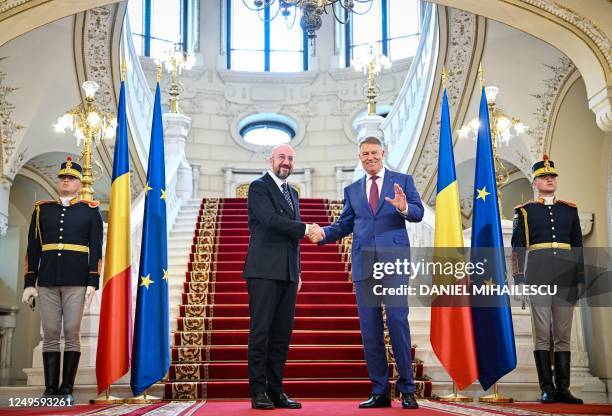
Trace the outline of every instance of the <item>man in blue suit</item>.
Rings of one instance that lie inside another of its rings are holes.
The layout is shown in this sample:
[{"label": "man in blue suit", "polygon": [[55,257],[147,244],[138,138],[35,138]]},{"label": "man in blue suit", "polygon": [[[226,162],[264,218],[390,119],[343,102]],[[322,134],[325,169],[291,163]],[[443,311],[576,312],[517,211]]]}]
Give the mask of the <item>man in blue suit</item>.
[{"label": "man in blue suit", "polygon": [[[409,242],[405,221],[416,222],[422,221],[424,209],[411,176],[385,169],[383,165],[384,151],[380,140],[370,136],[360,143],[359,156],[366,175],[345,188],[343,211],[336,222],[324,228],[318,237],[320,244],[333,242],[353,233],[352,250],[352,275],[357,301],[360,326],[369,376],[373,384],[372,395],[358,406],[362,408],[391,407],[391,401],[388,385],[389,372],[384,337],[381,300],[377,286],[381,284],[385,287],[399,287],[403,284],[408,284],[409,276],[405,274],[396,274],[379,279],[373,277],[373,268],[375,262],[391,262],[409,260]],[[410,333],[408,321],[408,295],[398,296],[384,296],[385,309],[394,357],[399,376],[397,387],[402,394],[402,408],[415,409],[419,407],[414,395],[416,388],[413,380]]]}]

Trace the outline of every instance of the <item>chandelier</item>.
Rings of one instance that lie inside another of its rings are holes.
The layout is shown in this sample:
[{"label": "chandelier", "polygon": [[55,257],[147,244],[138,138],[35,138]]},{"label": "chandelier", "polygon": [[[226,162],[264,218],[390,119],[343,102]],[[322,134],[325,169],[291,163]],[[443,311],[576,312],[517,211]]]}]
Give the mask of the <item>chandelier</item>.
[{"label": "chandelier", "polygon": [[356,70],[363,73],[368,76],[368,80],[364,86],[364,92],[367,99],[368,109],[368,115],[371,116],[376,115],[376,98],[380,91],[380,89],[375,81],[375,77],[383,70],[391,67],[391,60],[385,55],[374,53],[374,47],[371,43],[369,46],[369,53],[363,54],[352,60],[352,67]]},{"label": "chandelier", "polygon": [[[340,24],[346,24],[351,13],[362,15],[368,13],[372,6],[374,0],[242,0],[244,5],[251,10],[258,12],[261,20],[273,20],[279,15],[283,16],[287,21],[287,25],[290,29],[295,22],[298,8],[301,13],[300,24],[301,28],[305,31],[312,44],[316,36],[316,31],[322,27],[322,15],[331,13]],[[356,4],[367,4],[366,10],[358,11],[354,8]],[[289,19],[293,14],[293,20],[289,25]],[[251,2],[250,6],[247,1]]]},{"label": "chandelier", "polygon": [[170,98],[170,113],[179,113],[179,96],[181,89],[181,84],[178,80],[178,75],[180,75],[184,69],[188,70],[192,68],[195,63],[195,57],[191,54],[187,54],[181,50],[180,44],[175,44],[174,48],[164,51],[161,61],[168,72],[168,73],[172,74],[172,83],[169,92]]},{"label": "chandelier", "polygon": [[[508,169],[499,155],[499,149],[503,146],[509,146],[511,140],[518,137],[527,132],[528,127],[517,118],[508,116],[503,110],[496,105],[495,101],[496,97],[499,92],[499,88],[495,86],[485,87],[485,92],[489,114],[489,118],[494,164],[498,194],[498,201],[501,218],[505,219],[502,208],[502,196],[501,187],[507,184],[510,176]],[[459,138],[465,139],[470,138],[476,141],[480,124],[479,118],[474,118],[468,124],[463,126],[457,131]],[[482,66],[479,70],[480,84],[484,85],[484,79],[482,73]]]},{"label": "chandelier", "polygon": [[[93,159],[92,150],[97,146],[105,139],[111,139],[114,137],[117,125],[117,121],[114,115],[98,108],[94,101],[94,97],[100,85],[93,81],[85,81],[82,85],[85,95],[85,103],[77,105],[58,118],[57,122],[54,126],[55,131],[63,133],[68,130],[73,133],[77,140],[77,148],[83,144],[83,151],[79,160],[82,162],[83,172],[82,186],[80,196],[82,199],[93,200],[94,196],[94,190],[92,185],[96,178],[96,172],[93,171],[92,162],[101,167],[100,163]],[[124,79],[125,66],[122,66],[122,79]]]},{"label": "chandelier", "polygon": [[[495,105],[495,98],[499,92],[499,88],[495,86],[489,86],[485,88],[485,93],[490,113],[490,127],[492,138],[494,139],[496,147],[507,146],[513,138],[520,136],[529,129],[517,118],[507,116],[504,111]],[[475,140],[477,136],[480,123],[478,118],[474,118],[468,124],[461,127],[457,132],[460,138],[471,138]]]}]

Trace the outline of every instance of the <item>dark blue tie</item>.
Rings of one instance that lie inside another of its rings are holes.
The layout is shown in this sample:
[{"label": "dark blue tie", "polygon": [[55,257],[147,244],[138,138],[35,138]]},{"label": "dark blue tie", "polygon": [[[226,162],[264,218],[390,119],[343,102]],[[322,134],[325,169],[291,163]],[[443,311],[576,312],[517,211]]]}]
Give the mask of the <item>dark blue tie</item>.
[{"label": "dark blue tie", "polygon": [[293,212],[294,209],[290,194],[289,193],[288,188],[286,183],[283,183],[282,186],[282,191],[285,199]]}]

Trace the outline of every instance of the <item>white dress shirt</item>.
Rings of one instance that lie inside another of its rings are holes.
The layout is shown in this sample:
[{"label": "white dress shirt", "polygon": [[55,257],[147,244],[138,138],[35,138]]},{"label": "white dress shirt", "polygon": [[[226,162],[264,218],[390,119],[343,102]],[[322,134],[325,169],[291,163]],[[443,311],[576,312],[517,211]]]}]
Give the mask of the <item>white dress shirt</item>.
[{"label": "white dress shirt", "polygon": [[60,197],[61,202],[62,206],[66,206],[65,207],[70,205],[70,201],[76,197],[77,196],[70,196],[66,197]]},{"label": "white dress shirt", "polygon": [[[386,170],[384,167],[376,174],[377,177],[376,182],[378,189],[379,201],[384,181],[384,177]],[[369,203],[370,196],[370,192],[372,185],[372,181],[371,179],[373,175],[366,173],[366,197]],[[408,212],[408,207],[403,211],[397,210],[397,212],[404,216],[406,216]]]},{"label": "white dress shirt", "polygon": [[[287,183],[283,180],[279,178],[270,170],[268,170],[268,173],[272,178],[278,187],[280,191],[283,195],[284,198],[284,195],[282,185]],[[305,232],[304,236],[308,235],[309,228],[309,224],[304,224],[306,225]],[[288,183],[286,187],[289,187]]]}]

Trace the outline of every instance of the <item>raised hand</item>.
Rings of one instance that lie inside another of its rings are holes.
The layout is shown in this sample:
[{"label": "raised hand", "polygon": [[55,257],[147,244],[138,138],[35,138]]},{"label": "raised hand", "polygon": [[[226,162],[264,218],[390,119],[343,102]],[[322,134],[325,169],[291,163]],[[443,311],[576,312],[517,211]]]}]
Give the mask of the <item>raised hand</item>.
[{"label": "raised hand", "polygon": [[402,212],[406,211],[408,207],[407,203],[407,199],[405,194],[400,185],[396,183],[394,187],[395,194],[393,199],[385,196],[385,200],[392,205],[397,209]]},{"label": "raised hand", "polygon": [[322,240],[325,236],[323,229],[318,225],[318,224],[314,223],[310,225],[309,226],[309,230],[308,237],[311,242],[316,243],[317,243]]}]

